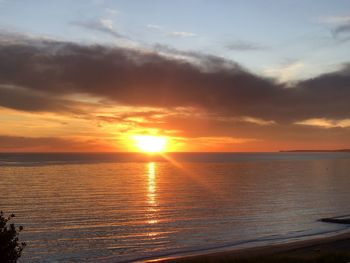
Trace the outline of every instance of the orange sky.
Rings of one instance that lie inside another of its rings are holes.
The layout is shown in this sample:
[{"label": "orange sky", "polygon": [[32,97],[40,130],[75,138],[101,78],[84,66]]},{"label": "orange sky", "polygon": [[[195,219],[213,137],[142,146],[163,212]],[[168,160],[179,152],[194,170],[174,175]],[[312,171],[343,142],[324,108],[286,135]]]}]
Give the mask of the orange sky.
[{"label": "orange sky", "polygon": [[170,110],[152,108],[102,107],[95,106],[94,111],[89,111],[89,115],[83,115],[48,113],[33,113],[0,108],[0,119],[2,124],[0,128],[0,152],[73,152],[139,151],[131,137],[136,134],[165,136],[168,141],[166,151],[203,151],[207,152],[224,151],[272,151],[296,149],[340,149],[346,147],[347,129],[339,127],[332,128],[327,125],[304,125],[300,124],[282,125],[273,122],[260,123],[250,120],[231,119],[227,120],[206,114],[200,110],[192,108],[183,108]]}]

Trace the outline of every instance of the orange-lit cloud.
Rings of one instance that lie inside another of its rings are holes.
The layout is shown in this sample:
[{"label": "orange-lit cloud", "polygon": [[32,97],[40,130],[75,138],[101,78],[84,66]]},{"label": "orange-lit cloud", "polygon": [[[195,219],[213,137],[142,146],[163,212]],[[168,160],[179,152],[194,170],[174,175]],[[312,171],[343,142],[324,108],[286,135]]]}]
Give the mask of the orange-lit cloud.
[{"label": "orange-lit cloud", "polygon": [[332,120],[324,118],[316,118],[312,119],[309,119],[297,122],[295,124],[303,125],[307,125],[312,126],[324,128],[346,128],[350,127],[350,119],[334,120]]}]

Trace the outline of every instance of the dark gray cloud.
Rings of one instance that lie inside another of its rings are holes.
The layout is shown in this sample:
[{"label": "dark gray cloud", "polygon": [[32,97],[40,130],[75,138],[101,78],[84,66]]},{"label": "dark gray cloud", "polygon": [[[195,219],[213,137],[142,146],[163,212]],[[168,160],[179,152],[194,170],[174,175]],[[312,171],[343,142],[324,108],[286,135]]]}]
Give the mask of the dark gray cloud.
[{"label": "dark gray cloud", "polygon": [[337,26],[337,27],[333,29],[333,34],[335,37],[345,34],[350,34],[350,23],[344,23]]},{"label": "dark gray cloud", "polygon": [[11,86],[0,86],[0,104],[1,106],[17,110],[27,111],[34,112],[50,112],[73,113],[83,113],[79,111],[80,103],[64,99],[59,98],[28,89],[15,87]]},{"label": "dark gray cloud", "polygon": [[350,40],[350,22],[345,22],[340,24],[339,24],[334,28],[331,31],[331,35],[332,33],[333,38],[339,42],[346,42]]},{"label": "dark gray cloud", "polygon": [[185,55],[198,61],[194,64],[185,59],[176,59],[171,56],[165,56],[154,52],[97,46],[86,46],[70,43],[48,41],[37,46],[33,44],[0,44],[0,84],[21,87],[28,97],[31,91],[46,95],[48,102],[46,107],[50,107],[52,97],[66,94],[83,93],[106,98],[119,104],[138,106],[164,107],[168,108],[182,106],[198,107],[225,116],[248,116],[281,122],[291,122],[302,119],[324,117],[335,119],[349,118],[350,112],[350,65],[345,65],[343,70],[325,74],[315,78],[296,83],[293,88],[289,88],[273,80],[253,74],[231,61],[218,57],[189,52]]}]

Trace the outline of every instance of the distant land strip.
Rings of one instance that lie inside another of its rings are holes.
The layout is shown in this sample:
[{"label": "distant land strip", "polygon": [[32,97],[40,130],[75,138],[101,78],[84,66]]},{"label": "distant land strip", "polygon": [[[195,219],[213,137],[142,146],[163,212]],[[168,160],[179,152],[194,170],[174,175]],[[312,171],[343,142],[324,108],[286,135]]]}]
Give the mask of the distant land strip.
[{"label": "distant land strip", "polygon": [[278,152],[350,152],[350,149],[344,149],[328,150],[309,150],[305,149],[307,150],[281,150]]}]

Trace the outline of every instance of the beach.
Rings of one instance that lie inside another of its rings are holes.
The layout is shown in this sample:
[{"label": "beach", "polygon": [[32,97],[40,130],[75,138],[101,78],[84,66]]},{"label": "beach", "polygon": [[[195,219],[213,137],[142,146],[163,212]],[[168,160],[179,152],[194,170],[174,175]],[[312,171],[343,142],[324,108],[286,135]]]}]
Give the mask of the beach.
[{"label": "beach", "polygon": [[350,262],[350,232],[339,234],[339,235],[328,237],[317,238],[310,240],[280,244],[251,248],[206,254],[191,256],[175,257],[171,257],[146,261],[147,262],[227,262]]}]

